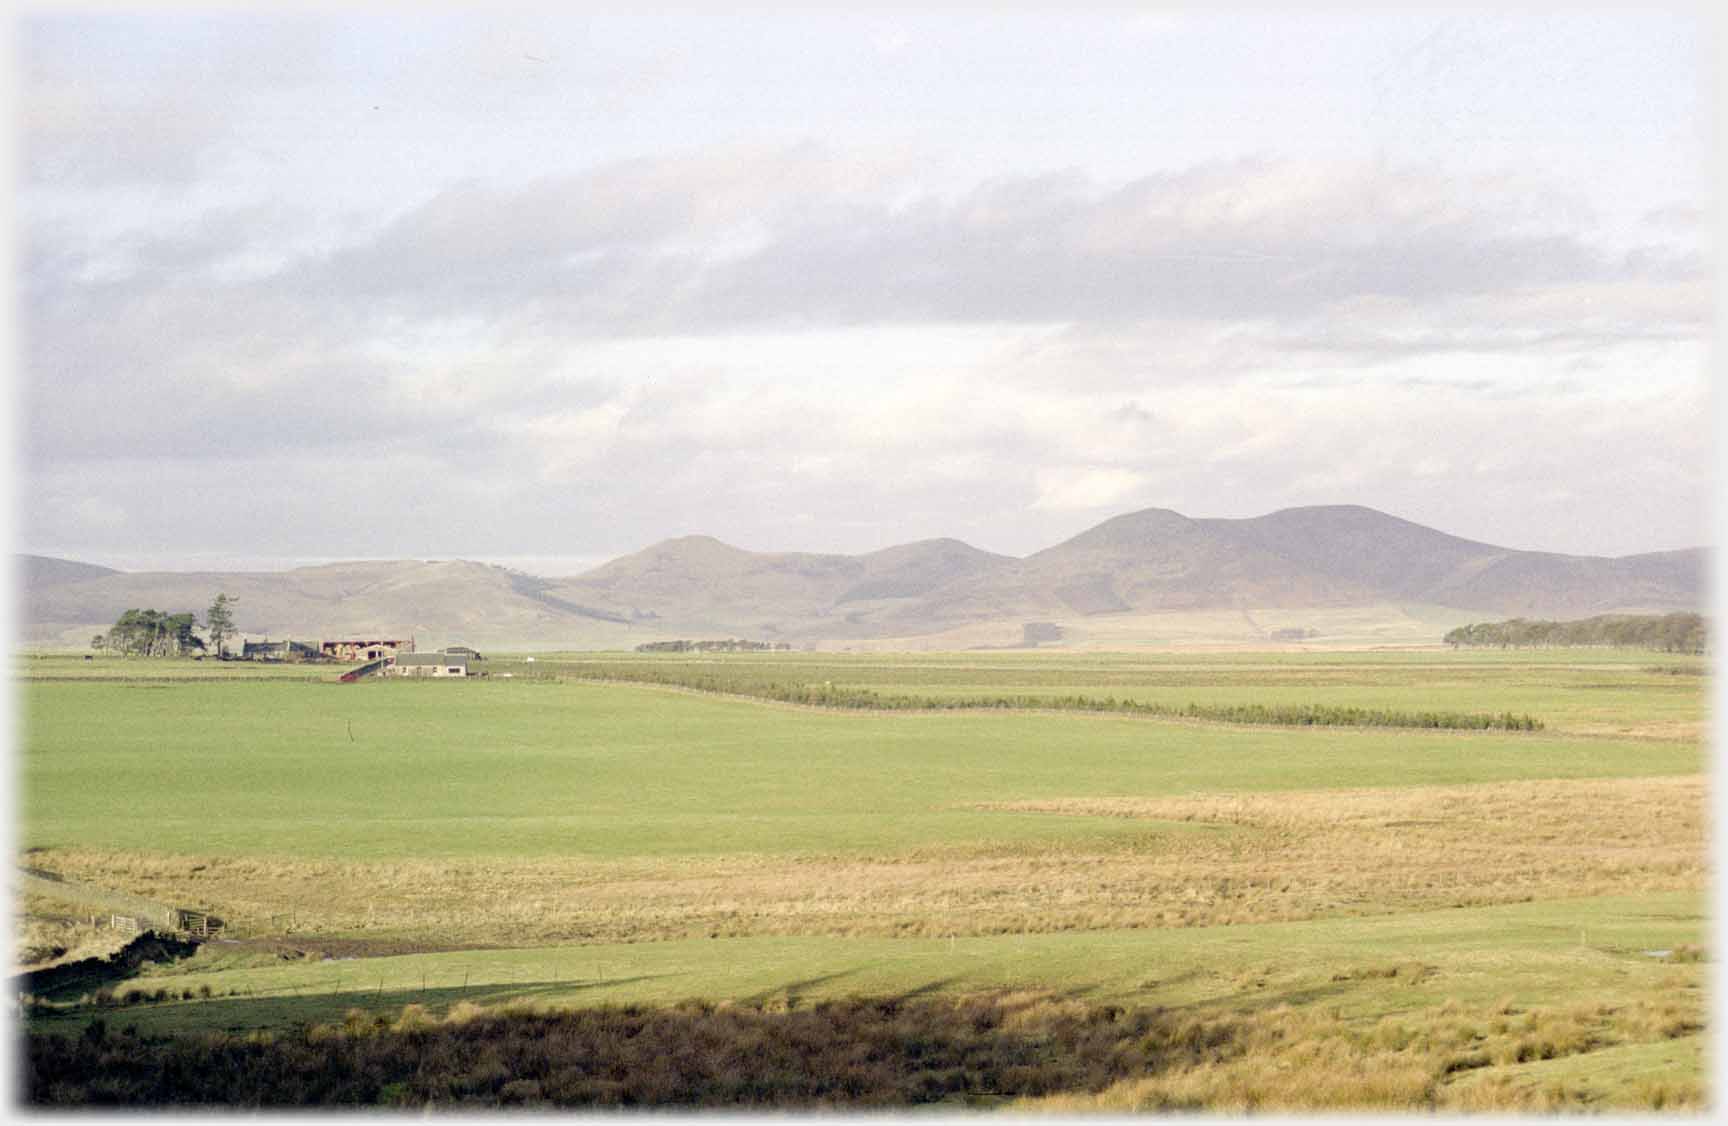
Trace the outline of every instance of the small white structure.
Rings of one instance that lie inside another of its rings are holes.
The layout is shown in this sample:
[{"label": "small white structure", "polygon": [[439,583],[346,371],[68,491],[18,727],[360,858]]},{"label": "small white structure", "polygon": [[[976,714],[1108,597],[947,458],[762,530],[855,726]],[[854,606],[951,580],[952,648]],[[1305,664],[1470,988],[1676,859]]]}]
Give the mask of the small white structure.
[{"label": "small white structure", "polygon": [[387,671],[392,675],[430,677],[469,677],[470,658],[466,655],[439,653],[407,653],[398,655]]}]

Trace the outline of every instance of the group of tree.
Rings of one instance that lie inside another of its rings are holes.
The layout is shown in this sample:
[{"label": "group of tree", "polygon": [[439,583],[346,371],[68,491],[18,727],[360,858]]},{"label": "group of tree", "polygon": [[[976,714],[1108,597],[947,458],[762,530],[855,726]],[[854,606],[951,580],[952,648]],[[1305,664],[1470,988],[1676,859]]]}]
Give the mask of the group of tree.
[{"label": "group of tree", "polygon": [[1587,646],[1637,648],[1684,653],[1703,653],[1707,643],[1707,623],[1701,614],[1684,612],[1661,615],[1603,615],[1575,621],[1549,621],[1518,618],[1499,622],[1470,624],[1447,632],[1443,641],[1454,647],[1491,647],[1506,648]]},{"label": "group of tree", "polygon": [[186,655],[194,651],[203,652],[206,643],[193,632],[197,625],[195,615],[189,612],[169,614],[153,609],[129,609],[122,614],[106,635],[98,635],[92,639],[92,647],[128,656],[166,657]]},{"label": "group of tree", "polygon": [[754,641],[735,639],[695,641],[680,639],[676,640],[646,643],[636,646],[636,651],[646,653],[669,652],[677,653],[690,652],[788,651],[792,648],[789,643],[783,642]]},{"label": "group of tree", "polygon": [[219,655],[225,653],[225,641],[235,635],[232,607],[237,600],[220,593],[207,611],[203,628],[209,636],[209,644],[194,631],[200,628],[194,612],[168,613],[153,609],[130,609],[122,613],[106,634],[97,634],[91,640],[92,649],[127,656],[162,657],[186,656],[212,649]]}]

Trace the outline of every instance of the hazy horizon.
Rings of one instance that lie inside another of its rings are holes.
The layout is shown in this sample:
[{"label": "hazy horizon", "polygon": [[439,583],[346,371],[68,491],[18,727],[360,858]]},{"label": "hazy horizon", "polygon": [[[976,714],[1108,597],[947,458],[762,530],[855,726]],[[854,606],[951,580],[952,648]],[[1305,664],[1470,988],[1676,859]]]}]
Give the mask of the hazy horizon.
[{"label": "hazy horizon", "polygon": [[1465,538],[1524,550],[1619,556],[1708,543],[1713,446],[1707,371],[1713,290],[1705,27],[1693,13],[1100,10],[735,12],[76,12],[42,8],[17,17],[18,551],[102,563],[430,558],[602,562],[680,534],[707,534],[749,550],[856,554],[937,536],[1020,557],[1138,508],[1235,519],[1301,505],[1358,503]]}]

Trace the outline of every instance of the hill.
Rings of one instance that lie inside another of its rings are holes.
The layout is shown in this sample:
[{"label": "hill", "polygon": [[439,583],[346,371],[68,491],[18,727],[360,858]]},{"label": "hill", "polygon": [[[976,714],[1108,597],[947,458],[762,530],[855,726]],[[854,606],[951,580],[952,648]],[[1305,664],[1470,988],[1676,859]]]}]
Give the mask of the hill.
[{"label": "hill", "polygon": [[607,609],[622,620],[678,623],[686,632],[824,635],[870,634],[874,623],[895,619],[897,612],[950,585],[963,585],[1011,566],[1017,561],[950,539],[926,540],[861,555],[748,552],[703,535],[665,541],[551,587],[557,596]]},{"label": "hill", "polygon": [[113,572],[75,583],[26,585],[20,607],[25,641],[84,645],[93,632],[104,630],[127,608],[147,607],[176,612],[190,610],[201,615],[218,592],[235,597],[235,627],[245,636],[282,638],[415,637],[422,648],[456,642],[485,645],[552,640],[577,634],[596,644],[622,644],[627,633],[624,625],[591,617],[544,595],[545,581],[493,565],[462,561],[372,561],[321,565],[280,572]]},{"label": "hill", "polygon": [[1121,515],[1023,559],[994,554],[953,539],[924,540],[860,555],[748,551],[699,534],[666,540],[580,575],[549,579],[480,563],[411,561],[332,564],[280,572],[120,572],[64,560],[23,557],[25,639],[81,644],[129,607],[202,611],[219,590],[238,598],[237,626],[248,634],[277,636],[410,635],[427,644],[625,646],[670,637],[741,637],[809,643],[940,636],[1011,645],[1026,621],[1053,622],[1071,635],[1123,636],[1108,623],[1186,615],[1209,622],[1241,616],[1236,641],[1270,636],[1250,612],[1346,613],[1351,608],[1383,606],[1423,631],[1450,612],[1566,618],[1616,612],[1698,610],[1704,603],[1707,557],[1702,548],[1609,558],[1520,551],[1457,537],[1358,505],[1292,508],[1248,519],[1192,518],[1158,507]]},{"label": "hill", "polygon": [[21,581],[26,590],[39,590],[68,583],[75,583],[122,573],[114,569],[91,564],[56,558],[35,555],[23,554],[16,557],[17,569]]}]

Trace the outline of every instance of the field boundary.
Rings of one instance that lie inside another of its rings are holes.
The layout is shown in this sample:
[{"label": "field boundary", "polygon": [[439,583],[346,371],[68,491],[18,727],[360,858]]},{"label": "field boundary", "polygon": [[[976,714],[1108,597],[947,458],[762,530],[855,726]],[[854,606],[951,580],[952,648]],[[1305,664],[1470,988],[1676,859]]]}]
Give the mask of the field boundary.
[{"label": "field boundary", "polygon": [[[1540,725],[1533,728],[1494,726],[1439,726],[1361,723],[1279,723],[1236,720],[1184,713],[1178,710],[1162,711],[1128,702],[1125,706],[1027,707],[1022,706],[962,705],[943,707],[873,707],[866,705],[809,703],[770,696],[623,677],[593,677],[562,675],[536,675],[517,679],[580,684],[595,687],[622,685],[694,696],[742,701],[764,706],[837,715],[889,717],[975,716],[980,715],[1117,718],[1200,727],[1267,731],[1322,730],[1330,732],[1403,732],[1458,736],[1501,734],[1521,737],[1608,738],[1551,731],[1532,717],[1522,717]],[[1646,736],[1645,741],[1673,742]]]},{"label": "field boundary", "polygon": [[45,869],[19,867],[16,874],[20,892],[33,892],[86,907],[110,915],[106,924],[115,929],[140,931],[155,930],[174,933],[190,933],[206,938],[221,931],[222,923],[206,912],[183,908],[137,895],[67,879]]}]

